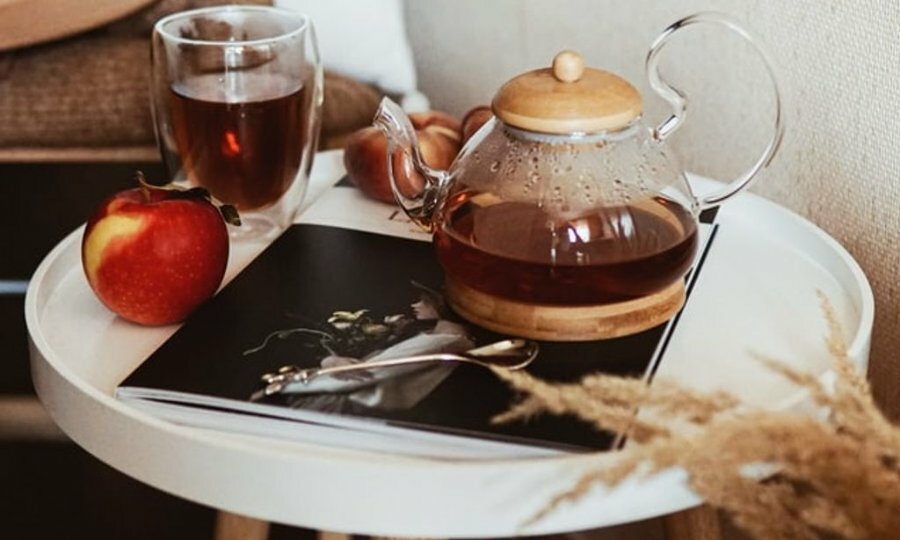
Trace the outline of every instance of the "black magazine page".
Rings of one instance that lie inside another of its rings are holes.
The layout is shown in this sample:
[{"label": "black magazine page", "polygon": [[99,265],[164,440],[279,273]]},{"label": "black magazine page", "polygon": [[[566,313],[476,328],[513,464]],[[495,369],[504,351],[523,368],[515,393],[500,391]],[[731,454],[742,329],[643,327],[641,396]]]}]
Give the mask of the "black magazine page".
[{"label": "black magazine page", "polygon": [[[328,392],[298,387],[299,391],[262,397],[262,376],[289,365],[304,368],[359,362],[373,357],[464,350],[508,337],[478,327],[455,316],[442,299],[443,274],[429,242],[326,225],[301,223],[290,227],[212,300],[195,312],[181,328],[120,385],[118,397],[205,408],[218,413],[292,419],[299,430],[306,423],[364,426],[368,423],[569,450],[610,449],[616,434],[598,432],[575,418],[542,415],[528,421],[496,425],[490,420],[516,402],[517,396],[490,371],[475,365],[447,364],[393,370],[375,384],[365,378],[345,376]],[[670,334],[677,329],[677,319],[633,336],[590,342],[540,342],[540,355],[525,369],[544,380],[573,382],[595,372],[651,378]],[[688,279],[689,291],[711,241],[702,242],[698,262]],[[362,424],[342,424],[339,419],[360,419]],[[706,226],[704,238],[712,238],[715,228]]]}]

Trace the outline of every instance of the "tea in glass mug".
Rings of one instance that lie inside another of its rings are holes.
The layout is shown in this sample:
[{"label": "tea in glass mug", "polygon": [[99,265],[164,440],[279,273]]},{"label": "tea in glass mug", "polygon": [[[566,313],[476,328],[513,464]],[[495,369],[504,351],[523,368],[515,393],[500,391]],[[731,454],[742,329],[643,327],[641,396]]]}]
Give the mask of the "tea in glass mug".
[{"label": "tea in glass mug", "polygon": [[267,236],[281,231],[291,223],[302,200],[317,143],[322,97],[322,70],[311,21],[300,13],[260,6],[221,6],[178,13],[162,19],[155,25],[153,43],[153,110],[158,142],[169,172],[175,181],[208,189],[215,198],[238,207],[245,225],[234,233],[238,236]]}]

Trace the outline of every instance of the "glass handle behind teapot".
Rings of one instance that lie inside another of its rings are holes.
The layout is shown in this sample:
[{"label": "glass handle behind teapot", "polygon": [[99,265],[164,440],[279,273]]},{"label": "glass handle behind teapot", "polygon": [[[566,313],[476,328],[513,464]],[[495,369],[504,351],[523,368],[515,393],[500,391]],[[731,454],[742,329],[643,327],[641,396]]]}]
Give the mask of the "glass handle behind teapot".
[{"label": "glass handle behind teapot", "polygon": [[660,51],[676,32],[691,25],[701,23],[710,23],[724,26],[744,38],[756,51],[761,57],[769,75],[774,89],[775,107],[774,132],[763,153],[751,167],[721,189],[697,199],[701,209],[716,206],[746,187],[761,169],[769,165],[780,146],[784,134],[783,113],[780,92],[773,65],[769,55],[762,47],[760,39],[722,13],[705,12],[689,16],[672,24],[658,37],[649,50],[646,60],[646,67],[651,87],[673,107],[674,113],[654,129],[653,135],[658,140],[664,140],[680,127],[686,114],[686,96],[661,78],[658,67]]}]

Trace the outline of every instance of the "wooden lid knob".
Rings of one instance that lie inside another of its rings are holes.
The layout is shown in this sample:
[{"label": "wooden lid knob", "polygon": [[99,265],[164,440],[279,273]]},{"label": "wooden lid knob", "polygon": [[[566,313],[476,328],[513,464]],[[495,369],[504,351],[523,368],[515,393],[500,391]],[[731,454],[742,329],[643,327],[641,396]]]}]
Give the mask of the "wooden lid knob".
[{"label": "wooden lid knob", "polygon": [[555,56],[552,63],[552,69],[554,77],[561,82],[575,82],[581,79],[584,72],[584,61],[580,54],[574,51],[568,50],[564,50]]},{"label": "wooden lid knob", "polygon": [[574,51],[566,50],[557,54],[553,60],[552,67],[534,70],[515,77],[502,86],[492,102],[492,110],[499,119],[509,125],[526,130],[554,134],[588,133],[602,131],[614,131],[625,127],[642,113],[642,97],[631,84],[615,74],[597,69],[586,68],[582,56]]}]

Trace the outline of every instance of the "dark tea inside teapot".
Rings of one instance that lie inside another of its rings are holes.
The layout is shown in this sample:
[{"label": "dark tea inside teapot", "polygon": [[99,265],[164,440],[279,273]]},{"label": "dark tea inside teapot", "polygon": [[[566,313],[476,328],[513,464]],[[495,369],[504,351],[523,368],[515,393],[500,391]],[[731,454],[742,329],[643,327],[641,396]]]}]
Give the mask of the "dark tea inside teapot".
[{"label": "dark tea inside teapot", "polygon": [[697,228],[691,213],[665,197],[652,197],[619,206],[602,207],[573,216],[553,215],[530,203],[497,201],[467,192],[451,200],[444,223],[435,232],[435,243],[440,261],[446,271],[460,281],[476,289],[505,298],[527,303],[559,305],[590,305],[630,300],[660,291],[682,277],[690,266],[697,246]]},{"label": "dark tea inside teapot", "polygon": [[629,334],[660,324],[676,313],[684,303],[684,276],[694,260],[698,243],[697,217],[701,209],[716,205],[745,187],[774,154],[783,131],[778,113],[774,138],[755,166],[714,194],[696,198],[679,163],[664,142],[684,118],[684,97],[661,80],[656,72],[656,53],[674,31],[693,22],[713,22],[735,26],[719,16],[706,14],[678,22],[659,38],[648,58],[652,86],[672,103],[676,113],[655,129],[642,124],[642,97],[630,83],[610,72],[585,67],[580,54],[565,50],[554,58],[552,66],[519,75],[502,86],[491,103],[494,116],[470,139],[448,171],[432,170],[422,161],[413,130],[401,108],[385,99],[375,121],[386,132],[392,181],[401,175],[420,175],[425,181],[424,191],[411,197],[394,188],[398,202],[415,221],[433,232],[438,257],[445,270],[447,301],[463,317],[495,331],[539,339],[558,340],[588,340]]}]

